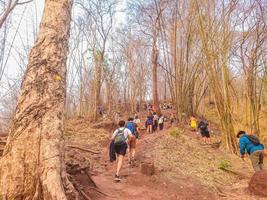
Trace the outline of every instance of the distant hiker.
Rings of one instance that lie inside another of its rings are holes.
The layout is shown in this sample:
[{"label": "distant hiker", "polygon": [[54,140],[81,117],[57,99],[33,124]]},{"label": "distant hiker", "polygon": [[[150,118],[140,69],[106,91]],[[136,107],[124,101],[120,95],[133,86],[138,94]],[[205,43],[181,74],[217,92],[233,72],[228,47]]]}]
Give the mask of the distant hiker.
[{"label": "distant hiker", "polygon": [[114,148],[116,153],[117,163],[117,168],[114,181],[119,181],[121,180],[120,173],[121,168],[123,163],[123,159],[126,154],[127,148],[127,141],[131,139],[133,137],[130,130],[126,128],[125,127],[125,121],[121,120],[118,125],[119,125],[119,128],[115,130],[111,138],[114,142]]},{"label": "distant hiker", "polygon": [[144,110],[147,111],[148,107],[148,106],[145,102],[144,106]]},{"label": "distant hiker", "polygon": [[256,135],[249,135],[244,131],[239,131],[237,135],[237,138],[239,138],[239,145],[241,157],[243,159],[246,152],[250,155],[250,159],[253,167],[255,171],[264,170],[264,149],[265,149],[264,145],[260,143],[260,141]]},{"label": "distant hiker", "polygon": [[150,113],[153,109],[153,107],[149,102],[148,106],[148,110]]},{"label": "distant hiker", "polygon": [[163,130],[164,124],[164,117],[161,113],[159,116],[158,122],[159,128],[159,130]]},{"label": "distant hiker", "polygon": [[133,163],[135,159],[135,155],[136,143],[137,134],[136,123],[135,125],[134,120],[131,116],[128,120],[127,125],[126,123],[126,128],[130,130],[133,136],[128,142],[129,144],[130,149],[129,150],[129,164],[133,164]]},{"label": "distant hiker", "polygon": [[153,129],[153,120],[154,118],[152,114],[150,114],[147,116],[146,125],[147,129],[147,133],[152,133]]},{"label": "distant hiker", "polygon": [[134,122],[136,125],[137,134],[136,135],[138,140],[140,136],[140,133],[141,121],[137,115],[136,114],[134,121]]},{"label": "distant hiker", "polygon": [[197,120],[193,115],[190,119],[190,126],[193,130],[194,131],[198,130],[197,129]]},{"label": "distant hiker", "polygon": [[119,112],[115,112],[114,119],[115,122],[118,123],[120,119],[120,116]]},{"label": "distant hiker", "polygon": [[200,123],[199,123],[197,128],[200,130],[200,133],[202,137],[204,145],[205,144],[209,143],[208,144],[212,143],[211,142],[210,139],[210,135],[208,127],[209,124],[208,123],[204,121],[200,121]]},{"label": "distant hiker", "polygon": [[101,117],[103,116],[103,111],[102,107],[98,107],[98,112]]},{"label": "distant hiker", "polygon": [[152,127],[153,131],[153,132],[157,131],[158,125],[158,116],[156,112],[154,112],[153,115],[153,129]]}]

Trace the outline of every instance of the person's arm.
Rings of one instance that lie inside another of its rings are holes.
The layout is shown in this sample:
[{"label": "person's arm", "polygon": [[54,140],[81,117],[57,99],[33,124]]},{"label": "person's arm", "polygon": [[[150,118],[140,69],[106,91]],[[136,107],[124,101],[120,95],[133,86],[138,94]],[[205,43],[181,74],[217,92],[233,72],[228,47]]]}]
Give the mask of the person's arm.
[{"label": "person's arm", "polygon": [[128,129],[126,127],[125,132],[126,130],[128,140],[129,140],[133,137],[132,132]]},{"label": "person's arm", "polygon": [[117,132],[117,131],[116,129],[112,135],[111,140],[114,140]]},{"label": "person's arm", "polygon": [[244,156],[246,152],[246,138],[245,137],[241,137],[239,141],[239,145],[241,158],[244,158]]}]

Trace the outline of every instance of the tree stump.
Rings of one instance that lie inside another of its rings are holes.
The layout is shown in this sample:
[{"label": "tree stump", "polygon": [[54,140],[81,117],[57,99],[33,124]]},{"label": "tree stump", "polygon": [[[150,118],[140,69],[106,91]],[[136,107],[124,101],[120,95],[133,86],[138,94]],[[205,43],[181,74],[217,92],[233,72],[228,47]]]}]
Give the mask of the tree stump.
[{"label": "tree stump", "polygon": [[258,195],[263,197],[267,197],[267,171],[265,170],[261,170],[263,171],[259,171],[255,172],[251,179],[249,183],[249,189],[253,194]]}]

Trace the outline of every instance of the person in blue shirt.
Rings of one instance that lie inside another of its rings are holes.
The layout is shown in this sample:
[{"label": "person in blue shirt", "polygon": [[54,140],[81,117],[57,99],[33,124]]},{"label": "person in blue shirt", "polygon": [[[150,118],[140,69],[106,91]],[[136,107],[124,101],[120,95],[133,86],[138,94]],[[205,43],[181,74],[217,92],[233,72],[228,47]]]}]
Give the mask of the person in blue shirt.
[{"label": "person in blue shirt", "polygon": [[244,159],[244,155],[247,153],[248,153],[253,167],[255,171],[264,170],[264,145],[260,143],[258,138],[254,135],[249,135],[244,131],[239,131],[237,135],[237,138],[239,138],[239,145],[241,158]]},{"label": "person in blue shirt", "polygon": [[128,121],[125,127],[130,130],[133,136],[128,142],[130,148],[129,149],[129,163],[130,165],[134,165],[135,159],[136,140],[137,138],[137,127],[135,123],[134,122],[134,118],[132,117],[131,116],[128,120]]}]

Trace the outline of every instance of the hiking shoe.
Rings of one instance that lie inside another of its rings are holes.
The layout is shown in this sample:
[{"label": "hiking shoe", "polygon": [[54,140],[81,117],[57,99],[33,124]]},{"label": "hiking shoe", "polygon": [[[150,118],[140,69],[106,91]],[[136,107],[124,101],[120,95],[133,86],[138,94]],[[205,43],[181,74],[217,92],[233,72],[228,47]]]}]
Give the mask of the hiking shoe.
[{"label": "hiking shoe", "polygon": [[119,175],[115,175],[115,176],[114,180],[118,182],[121,181],[121,177]]}]

